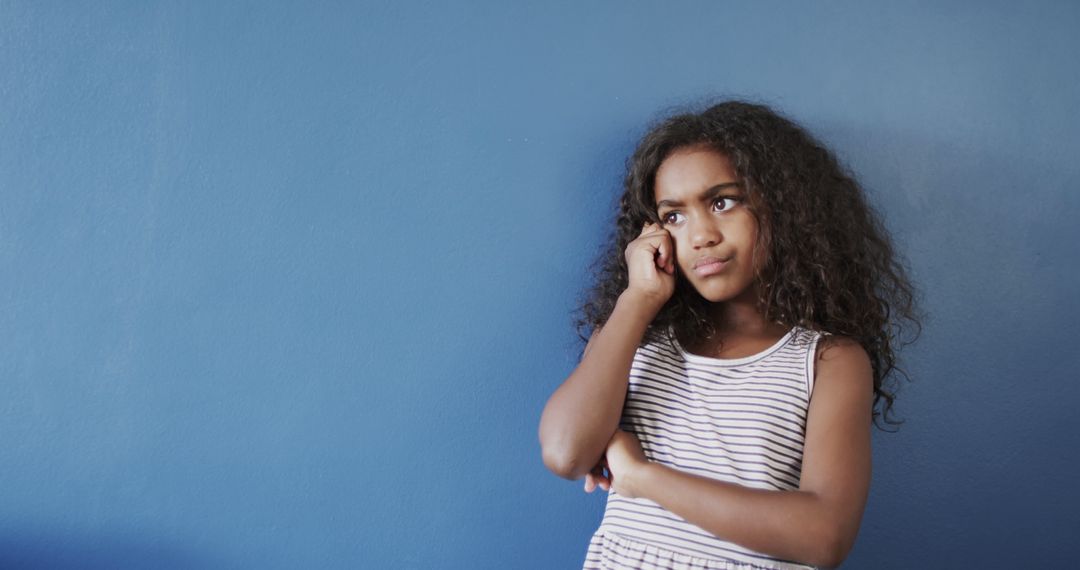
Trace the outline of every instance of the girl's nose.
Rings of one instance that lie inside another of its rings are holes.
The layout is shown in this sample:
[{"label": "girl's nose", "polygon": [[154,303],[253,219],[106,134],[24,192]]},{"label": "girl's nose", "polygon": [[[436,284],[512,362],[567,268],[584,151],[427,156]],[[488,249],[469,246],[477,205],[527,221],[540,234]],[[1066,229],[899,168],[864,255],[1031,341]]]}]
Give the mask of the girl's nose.
[{"label": "girl's nose", "polygon": [[711,247],[722,241],[722,235],[718,227],[711,223],[707,222],[692,223],[691,229],[691,241],[694,248],[698,249]]}]

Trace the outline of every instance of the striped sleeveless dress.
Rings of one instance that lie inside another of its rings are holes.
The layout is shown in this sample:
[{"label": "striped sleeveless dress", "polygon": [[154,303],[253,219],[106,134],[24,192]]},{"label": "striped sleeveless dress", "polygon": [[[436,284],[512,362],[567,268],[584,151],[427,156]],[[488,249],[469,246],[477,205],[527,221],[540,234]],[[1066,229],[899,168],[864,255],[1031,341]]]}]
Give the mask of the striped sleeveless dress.
[{"label": "striped sleeveless dress", "polygon": [[[638,436],[647,458],[673,468],[753,488],[775,490],[796,490],[799,486],[807,411],[812,388],[815,348],[823,334],[796,326],[771,347],[753,356],[734,359],[719,359],[687,353],[678,342],[649,342],[638,348],[634,357],[620,427]],[[815,567],[765,555],[719,538],[649,500],[623,497],[611,490],[601,524],[590,540],[584,570],[617,568],[693,570],[704,569],[811,569]]]}]

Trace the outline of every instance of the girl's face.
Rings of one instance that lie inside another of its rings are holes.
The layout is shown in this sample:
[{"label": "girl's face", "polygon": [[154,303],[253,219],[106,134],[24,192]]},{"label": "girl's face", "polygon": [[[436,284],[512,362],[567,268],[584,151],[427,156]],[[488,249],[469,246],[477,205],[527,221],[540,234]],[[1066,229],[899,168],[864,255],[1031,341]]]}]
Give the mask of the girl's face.
[{"label": "girl's face", "polygon": [[680,272],[705,299],[714,302],[738,301],[756,302],[755,271],[764,261],[763,255],[753,255],[758,237],[758,225],[746,202],[746,194],[734,168],[727,156],[706,146],[694,146],[676,150],[663,161],[656,174],[654,191],[657,211],[661,224],[673,238],[677,265]]}]

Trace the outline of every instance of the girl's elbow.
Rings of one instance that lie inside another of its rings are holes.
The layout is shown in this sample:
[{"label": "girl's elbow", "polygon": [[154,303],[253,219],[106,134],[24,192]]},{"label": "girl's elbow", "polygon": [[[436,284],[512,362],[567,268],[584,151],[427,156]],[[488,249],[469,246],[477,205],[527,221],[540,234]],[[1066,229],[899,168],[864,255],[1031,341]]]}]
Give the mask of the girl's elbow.
[{"label": "girl's elbow", "polygon": [[581,450],[570,446],[553,443],[546,445],[541,444],[541,455],[543,459],[543,464],[554,474],[569,480],[577,480],[589,473],[592,468],[592,464],[585,465],[589,462],[583,460]]},{"label": "girl's elbow", "polygon": [[573,467],[572,463],[568,454],[564,451],[563,447],[556,444],[557,438],[552,435],[545,432],[544,424],[542,421],[539,433],[539,441],[541,449],[542,460],[545,467],[558,476],[565,478],[569,474]]},{"label": "girl's elbow", "polygon": [[843,533],[838,531],[833,533],[821,540],[817,560],[813,561],[814,565],[820,568],[830,569],[839,567],[846,559],[852,549],[853,541],[844,536]]},{"label": "girl's elbow", "polygon": [[542,446],[542,457],[544,465],[553,473],[565,479],[574,480],[581,478],[585,473],[581,471],[580,463],[577,459],[574,454],[561,450],[549,445],[550,446]]},{"label": "girl's elbow", "polygon": [[844,557],[838,555],[837,551],[830,548],[829,545],[819,545],[816,549],[815,555],[801,562],[812,566],[817,569],[830,570],[838,567],[842,562]]},{"label": "girl's elbow", "polygon": [[567,434],[558,432],[542,423],[539,433],[539,439],[543,463],[551,472],[565,479],[574,480],[584,477],[592,465],[585,465],[583,458],[582,445]]},{"label": "girl's elbow", "polygon": [[819,558],[810,562],[815,568],[826,570],[831,570],[839,567],[845,557],[838,556],[835,552],[826,552]]}]

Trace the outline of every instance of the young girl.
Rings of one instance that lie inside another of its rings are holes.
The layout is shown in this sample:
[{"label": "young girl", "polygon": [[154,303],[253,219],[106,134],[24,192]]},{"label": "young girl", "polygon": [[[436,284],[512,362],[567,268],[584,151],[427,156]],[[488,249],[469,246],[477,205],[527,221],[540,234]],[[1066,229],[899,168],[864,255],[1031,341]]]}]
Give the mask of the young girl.
[{"label": "young girl", "polygon": [[580,363],[549,400],[542,415],[539,434],[545,465],[563,478],[585,478],[585,491],[609,490],[604,518],[588,546],[584,568],[804,568],[837,566],[846,558],[856,539],[871,480],[871,427],[881,399],[889,412],[895,395],[882,384],[894,369],[899,321],[918,327],[913,289],[886,233],[855,180],[840,167],[832,154],[799,126],[762,105],[733,101],[667,119],[645,135],[629,164],[613,243],[577,328],[593,328]]}]

